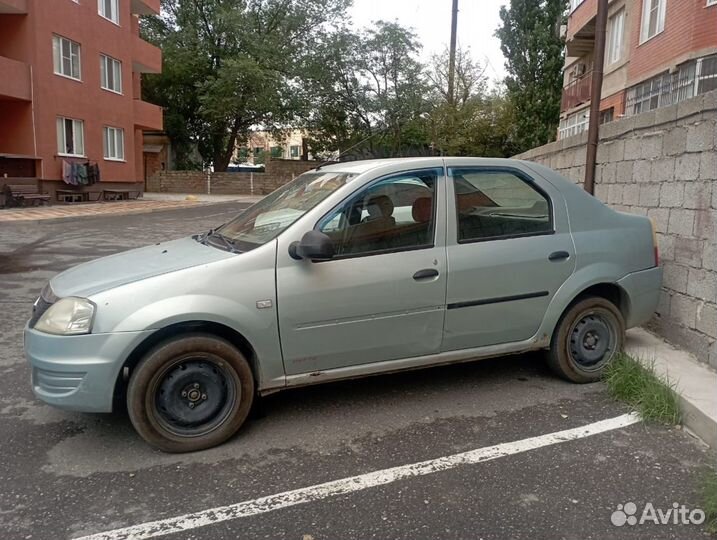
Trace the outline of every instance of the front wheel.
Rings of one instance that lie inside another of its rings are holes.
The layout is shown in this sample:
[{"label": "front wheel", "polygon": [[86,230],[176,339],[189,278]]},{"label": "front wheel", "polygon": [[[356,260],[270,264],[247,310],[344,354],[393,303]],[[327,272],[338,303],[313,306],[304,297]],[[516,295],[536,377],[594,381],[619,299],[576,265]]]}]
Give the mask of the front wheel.
[{"label": "front wheel", "polygon": [[201,450],[221,444],[233,435],[244,422],[250,410],[254,395],[254,381],[249,363],[238,350],[224,339],[202,334],[191,334],[164,342],[150,352],[140,363],[130,378],[127,395],[127,405],[130,418],[135,429],[146,442],[164,451],[177,453]]},{"label": "front wheel", "polygon": [[592,382],[599,379],[607,365],[622,348],[624,340],[625,323],[621,313],[613,303],[601,297],[587,297],[574,305],[564,314],[555,330],[548,355],[548,364],[555,373],[568,380],[578,383]]}]

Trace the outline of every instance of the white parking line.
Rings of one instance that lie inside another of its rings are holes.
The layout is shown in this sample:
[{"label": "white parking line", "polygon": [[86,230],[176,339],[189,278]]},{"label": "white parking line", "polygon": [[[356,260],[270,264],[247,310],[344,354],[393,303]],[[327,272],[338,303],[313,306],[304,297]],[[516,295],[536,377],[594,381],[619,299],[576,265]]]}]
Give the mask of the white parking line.
[{"label": "white parking line", "polygon": [[635,412],[578,427],[512,442],[504,443],[416,463],[399,466],[271,495],[220,507],[81,537],[76,540],[104,540],[145,539],[195,529],[229,520],[261,514],[280,509],[392,483],[402,479],[426,475],[455,468],[461,465],[474,464],[524,452],[547,446],[579,439],[632,425],[640,421],[640,417]]}]

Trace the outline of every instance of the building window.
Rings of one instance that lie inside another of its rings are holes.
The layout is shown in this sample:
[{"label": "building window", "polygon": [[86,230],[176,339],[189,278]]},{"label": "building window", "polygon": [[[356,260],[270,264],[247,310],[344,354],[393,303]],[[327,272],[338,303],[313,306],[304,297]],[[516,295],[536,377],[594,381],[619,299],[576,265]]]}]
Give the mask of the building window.
[{"label": "building window", "polygon": [[122,92],[122,81],[121,62],[115,59],[105,55],[100,55],[100,74],[101,88],[121,94]]},{"label": "building window", "polygon": [[643,82],[628,89],[626,96],[626,115],[633,115],[681,102],[706,92],[717,89],[717,55],[713,55],[681,64],[673,73],[664,73]]},{"label": "building window", "polygon": [[589,121],[589,109],[586,109],[572,114],[561,120],[559,126],[559,139],[564,139],[564,138],[579,134],[587,129]]},{"label": "building window", "polygon": [[57,139],[57,148],[58,154],[68,156],[85,156],[84,145],[84,125],[83,121],[64,117],[58,117],[56,121]]},{"label": "building window", "polygon": [[111,160],[124,161],[124,131],[120,128],[105,126],[103,129],[103,136],[104,158],[107,160]]},{"label": "building window", "polygon": [[627,111],[628,115],[632,115],[637,114],[655,109],[660,106],[660,96],[663,92],[663,86],[670,75],[665,73],[639,84],[628,90],[627,99]]},{"label": "building window", "polygon": [[118,25],[119,25],[119,0],[98,0],[98,11],[101,16],[109,20]]},{"label": "building window", "polygon": [[270,149],[270,156],[273,158],[282,158],[283,156],[283,151],[282,147],[278,146],[272,146]]},{"label": "building window", "polygon": [[608,26],[608,39],[607,62],[608,65],[618,62],[622,57],[624,34],[625,9],[621,9],[609,19]]},{"label": "building window", "polygon": [[292,159],[301,157],[300,156],[300,151],[301,147],[298,145],[294,145],[290,146],[290,156]]},{"label": "building window", "polygon": [[646,41],[663,31],[665,22],[666,4],[667,0],[643,0],[642,20],[641,31],[641,43]]},{"label": "building window", "polygon": [[603,124],[614,121],[614,107],[609,107],[611,108],[601,111],[600,112],[600,124]]},{"label": "building window", "polygon": [[717,89],[717,55],[714,55],[698,60],[697,65],[698,76],[697,77],[698,84],[697,93],[699,94]]},{"label": "building window", "polygon": [[570,0],[570,12],[574,11],[579,5],[583,3],[584,0]]},{"label": "building window", "polygon": [[54,73],[60,75],[68,77],[77,80],[81,80],[80,49],[80,45],[77,43],[61,36],[53,35],[53,53]]}]

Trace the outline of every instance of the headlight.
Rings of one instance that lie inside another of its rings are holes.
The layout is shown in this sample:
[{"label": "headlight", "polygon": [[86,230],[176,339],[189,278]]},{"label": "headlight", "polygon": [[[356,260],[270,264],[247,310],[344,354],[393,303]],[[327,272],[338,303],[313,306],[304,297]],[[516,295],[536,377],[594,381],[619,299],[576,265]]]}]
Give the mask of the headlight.
[{"label": "headlight", "polygon": [[95,310],[95,304],[88,300],[83,298],[73,297],[67,297],[59,300],[50,307],[46,311],[35,324],[34,329],[50,334],[69,335],[88,334],[91,330],[92,323]]}]

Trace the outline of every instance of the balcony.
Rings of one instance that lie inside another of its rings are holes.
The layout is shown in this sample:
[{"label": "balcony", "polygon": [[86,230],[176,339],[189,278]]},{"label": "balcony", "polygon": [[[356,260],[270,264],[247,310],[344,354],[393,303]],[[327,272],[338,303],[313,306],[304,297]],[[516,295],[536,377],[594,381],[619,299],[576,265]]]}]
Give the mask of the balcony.
[{"label": "balcony", "polygon": [[576,57],[583,56],[590,53],[594,48],[597,8],[597,0],[584,0],[574,8],[568,19],[566,35],[566,48],[568,57]]},{"label": "balcony", "polygon": [[141,16],[146,15],[160,15],[160,0],[131,0],[130,8],[132,14],[136,14]]},{"label": "balcony", "polygon": [[160,131],[163,129],[163,112],[161,107],[138,99],[134,99],[134,126],[147,130]]},{"label": "balcony", "polygon": [[27,0],[0,0],[0,14],[27,14]]},{"label": "balcony", "polygon": [[579,105],[590,101],[591,88],[592,82],[592,71],[589,71],[580,77],[575,79],[563,88],[561,104],[561,112],[571,109]]},{"label": "balcony", "polygon": [[162,54],[161,49],[145,41],[138,36],[133,36],[132,62],[133,71],[137,73],[161,73],[162,65]]},{"label": "balcony", "polygon": [[28,64],[0,56],[0,73],[2,73],[2,77],[0,77],[0,99],[5,100],[10,100],[31,101],[32,97],[30,73],[30,68]]}]

